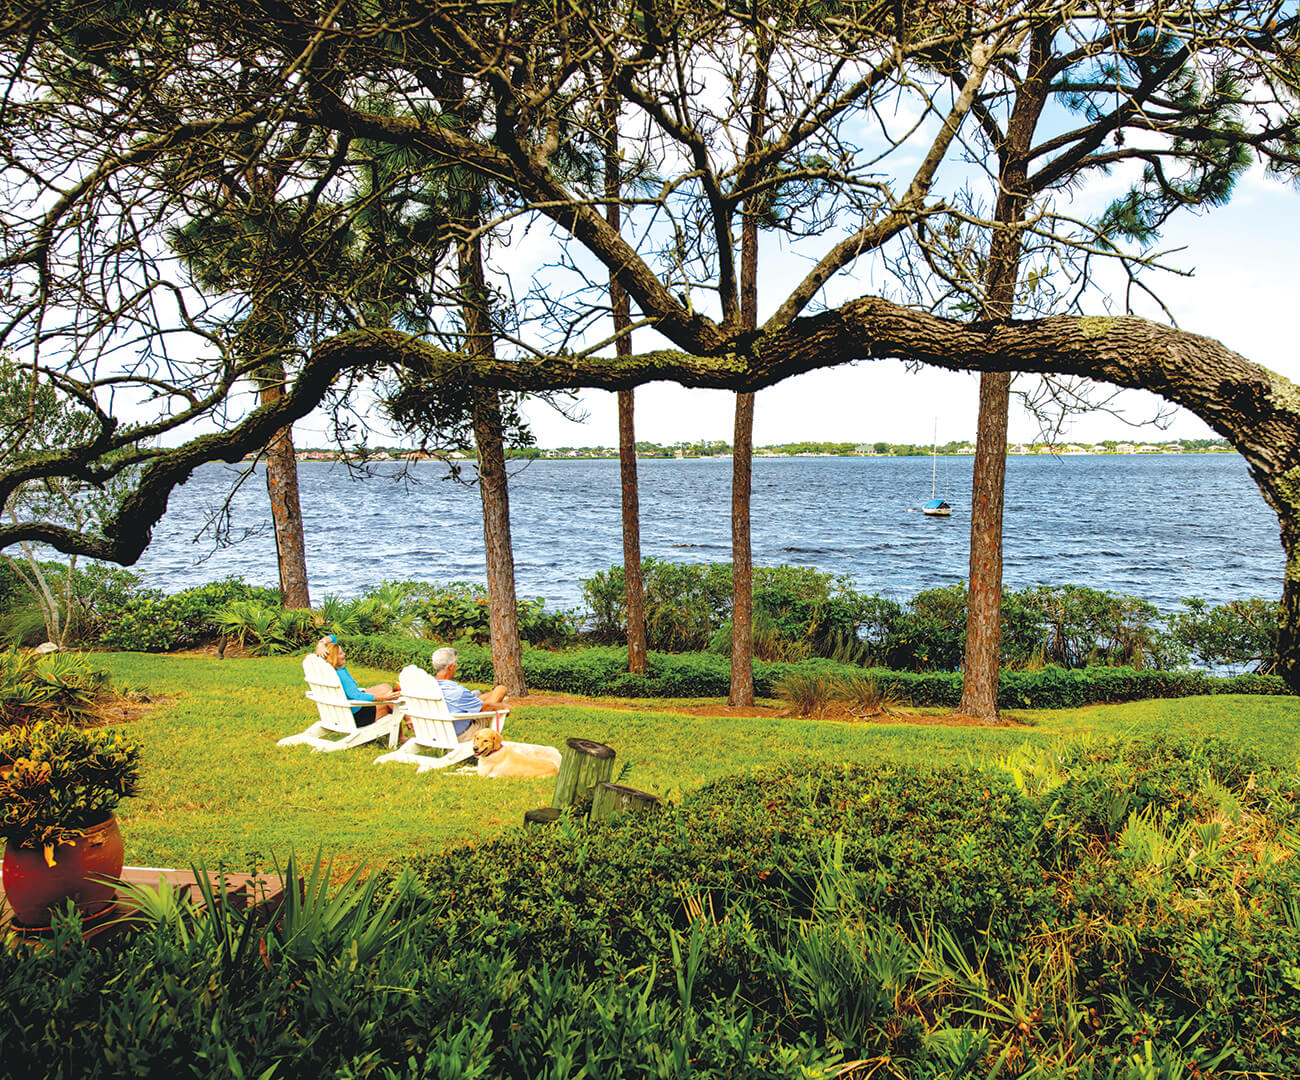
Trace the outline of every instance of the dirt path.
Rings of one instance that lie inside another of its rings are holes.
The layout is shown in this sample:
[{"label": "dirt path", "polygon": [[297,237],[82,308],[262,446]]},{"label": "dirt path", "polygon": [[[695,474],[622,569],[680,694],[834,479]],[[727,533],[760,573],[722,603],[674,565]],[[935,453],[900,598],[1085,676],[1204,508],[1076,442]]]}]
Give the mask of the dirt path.
[{"label": "dirt path", "polygon": [[[720,702],[694,705],[673,703],[661,703],[652,699],[635,703],[624,700],[613,703],[604,699],[549,692],[533,692],[524,697],[510,699],[514,708],[551,706],[588,707],[612,711],[640,711],[669,712],[701,717],[756,718],[768,719],[789,717],[794,714],[782,707],[760,705],[740,707]],[[829,705],[821,714],[810,718],[849,723],[885,723],[942,726],[1019,726],[1010,721],[1002,720],[990,725],[970,716],[958,713],[928,714],[911,713],[901,709],[855,712],[846,705]]]}]

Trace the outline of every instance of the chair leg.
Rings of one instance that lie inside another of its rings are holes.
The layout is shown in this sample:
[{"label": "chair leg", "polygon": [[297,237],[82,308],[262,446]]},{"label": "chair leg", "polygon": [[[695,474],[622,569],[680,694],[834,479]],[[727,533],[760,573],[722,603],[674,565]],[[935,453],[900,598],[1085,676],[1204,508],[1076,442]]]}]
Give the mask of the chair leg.
[{"label": "chair leg", "polygon": [[473,749],[472,744],[464,743],[449,751],[443,756],[436,758],[422,757],[417,768],[417,775],[432,770],[442,769],[465,760],[473,756]]},{"label": "chair leg", "polygon": [[416,745],[416,739],[412,738],[403,742],[398,749],[386,754],[381,755],[373,760],[373,764],[388,763],[418,764],[423,758],[412,747]]},{"label": "chair leg", "polygon": [[318,721],[299,734],[285,737],[277,741],[277,746],[290,746],[318,741],[325,730],[324,725]]}]

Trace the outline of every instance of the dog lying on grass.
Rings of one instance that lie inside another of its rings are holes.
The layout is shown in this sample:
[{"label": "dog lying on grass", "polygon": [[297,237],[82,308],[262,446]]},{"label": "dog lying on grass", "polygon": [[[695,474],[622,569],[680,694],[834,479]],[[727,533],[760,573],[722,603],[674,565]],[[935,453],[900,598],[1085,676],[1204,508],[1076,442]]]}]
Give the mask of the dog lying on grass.
[{"label": "dog lying on grass", "polygon": [[484,729],[474,735],[472,746],[478,764],[461,772],[472,771],[483,777],[541,777],[557,775],[561,759],[560,751],[549,746],[503,741],[500,733],[491,729]]}]

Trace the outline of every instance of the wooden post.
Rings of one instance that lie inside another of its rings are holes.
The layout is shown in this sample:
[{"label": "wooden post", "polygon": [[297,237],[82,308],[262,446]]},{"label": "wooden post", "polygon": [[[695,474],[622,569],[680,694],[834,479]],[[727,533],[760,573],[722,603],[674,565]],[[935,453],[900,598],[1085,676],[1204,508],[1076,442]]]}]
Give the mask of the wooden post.
[{"label": "wooden post", "polygon": [[562,810],[549,807],[544,807],[527,811],[524,816],[524,826],[544,826],[555,822],[561,816]]},{"label": "wooden post", "polygon": [[558,773],[552,807],[558,809],[583,802],[598,782],[611,779],[616,751],[605,744],[578,738],[571,738],[566,740]]},{"label": "wooden post", "polygon": [[600,782],[595,785],[590,819],[596,821],[605,821],[617,813],[651,813],[659,809],[659,799],[652,794],[629,787],[608,782]]}]

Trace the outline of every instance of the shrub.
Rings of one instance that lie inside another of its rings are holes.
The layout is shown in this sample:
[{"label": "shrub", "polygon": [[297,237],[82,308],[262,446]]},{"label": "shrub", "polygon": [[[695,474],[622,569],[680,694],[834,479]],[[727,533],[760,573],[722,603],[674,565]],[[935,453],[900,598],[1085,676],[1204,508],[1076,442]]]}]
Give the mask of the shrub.
[{"label": "shrub", "polygon": [[0,650],[0,727],[45,720],[53,720],[81,724],[88,721],[93,707],[108,685],[108,672],[92,668],[84,658],[76,654],[55,654],[40,656],[11,649]]},{"label": "shrub", "polygon": [[138,590],[115,608],[106,604],[99,622],[99,643],[111,648],[135,651],[167,651],[195,646],[229,632],[222,615],[233,605],[241,605],[244,612],[277,610],[279,603],[279,591],[250,585],[238,579],[230,578],[168,595],[152,589]]},{"label": "shrub", "polygon": [[1200,663],[1212,668],[1222,667],[1237,671],[1247,669],[1258,674],[1276,673],[1278,665],[1278,637],[1280,606],[1278,602],[1254,598],[1211,607],[1198,597],[1183,600],[1184,610],[1170,617],[1172,636]]},{"label": "shrub", "polygon": [[[543,1076],[750,1078],[847,1075],[886,1062],[890,1074],[928,1080],[989,1076],[1133,1080],[1156,1076],[1294,1075],[1300,1043],[1293,1016],[1300,957],[1300,867],[1295,856],[1296,781],[1224,742],[1070,743],[1051,755],[1052,787],[1021,786],[1010,767],[779,767],[716,782],[651,816],[627,816],[599,826],[572,819],[416,860],[408,869],[328,888],[329,868],[313,867],[269,922],[209,897],[202,911],[170,891],[142,898],[148,919],[141,933],[88,947],[77,928],[59,928],[49,947],[0,949],[0,1043],[7,1076],[156,1074],[187,1062],[241,1076],[449,1076],[520,1080]],[[1119,791],[1143,808],[1116,814],[1108,800]],[[1142,840],[1164,845],[1168,860],[1152,859]]]}]

